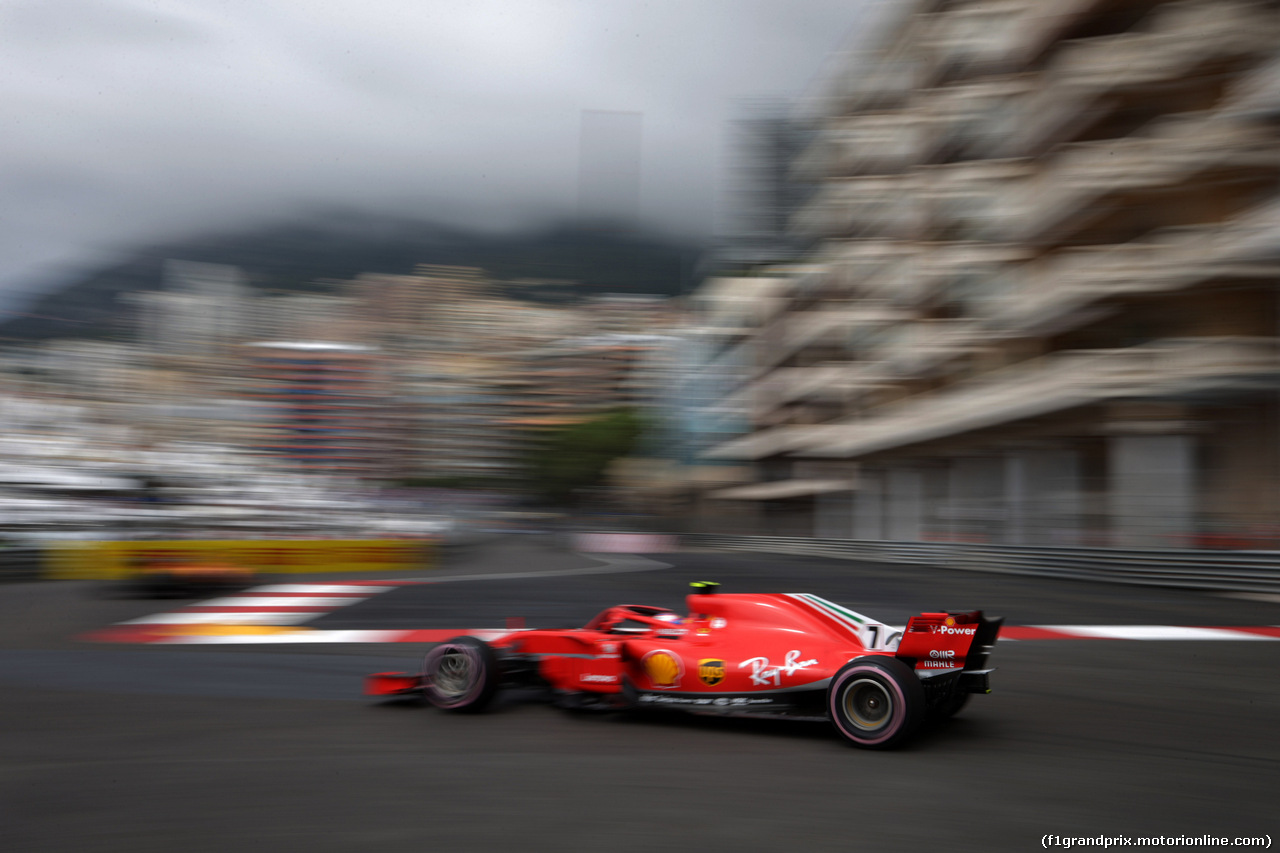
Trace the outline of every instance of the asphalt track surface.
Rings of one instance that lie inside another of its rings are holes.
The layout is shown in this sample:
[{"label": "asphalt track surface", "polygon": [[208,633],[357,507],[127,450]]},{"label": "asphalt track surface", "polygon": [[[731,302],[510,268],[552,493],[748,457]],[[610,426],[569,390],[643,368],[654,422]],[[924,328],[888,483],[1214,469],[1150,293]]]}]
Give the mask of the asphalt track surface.
[{"label": "asphalt track surface", "polygon": [[[358,695],[362,673],[415,667],[423,646],[104,646],[75,639],[88,630],[166,609],[173,603],[100,596],[92,585],[65,582],[0,586],[0,851],[273,851],[924,850],[1026,850],[1039,848],[1042,836],[1279,835],[1280,642],[1027,641],[1002,643],[994,656],[993,692],[897,752],[850,749],[824,724],[694,717],[675,714],[570,714],[517,694],[486,715],[449,715],[412,703],[371,704]],[[606,565],[525,536],[454,555],[435,574],[464,580],[407,586],[320,617],[315,628],[499,627],[512,615],[549,628],[580,624],[606,605],[626,601],[682,608],[688,580],[717,579],[727,591],[810,591],[891,623],[923,610],[981,607],[1016,624],[1280,625],[1280,605],[1186,592],[803,558],[701,553],[649,555],[653,561]]]}]

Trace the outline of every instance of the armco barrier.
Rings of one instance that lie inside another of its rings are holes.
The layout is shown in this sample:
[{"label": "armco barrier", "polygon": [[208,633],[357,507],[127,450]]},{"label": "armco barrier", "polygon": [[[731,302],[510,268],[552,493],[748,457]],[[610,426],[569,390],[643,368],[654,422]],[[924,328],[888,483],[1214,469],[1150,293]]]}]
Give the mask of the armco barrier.
[{"label": "armco barrier", "polygon": [[27,546],[0,547],[0,582],[16,582],[33,581],[40,579],[43,562],[43,553],[42,548]]},{"label": "armco barrier", "polygon": [[737,536],[693,534],[681,536],[682,545],[720,550],[749,551],[925,565],[962,570],[1217,591],[1280,593],[1280,551],[1140,550],[1038,546],[1019,546],[825,539],[797,537]]},{"label": "armco barrier", "polygon": [[137,540],[50,543],[45,546],[43,577],[54,579],[119,579],[130,575],[145,563],[158,560],[221,563],[250,568],[269,574],[331,572],[385,572],[428,568],[432,554],[433,544],[410,540],[281,540],[259,541],[233,540]]}]

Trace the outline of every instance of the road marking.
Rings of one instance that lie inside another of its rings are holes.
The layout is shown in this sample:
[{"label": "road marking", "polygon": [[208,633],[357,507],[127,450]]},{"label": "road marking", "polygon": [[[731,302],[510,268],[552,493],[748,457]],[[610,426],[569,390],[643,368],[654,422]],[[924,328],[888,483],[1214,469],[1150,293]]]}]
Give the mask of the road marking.
[{"label": "road marking", "polygon": [[352,594],[365,596],[398,585],[400,582],[385,581],[371,582],[332,584],[321,583],[299,584],[279,584],[265,585],[246,590],[239,595],[329,595]]},{"label": "road marking", "polygon": [[238,594],[201,601],[173,611],[134,618],[88,635],[84,638],[99,642],[151,643],[162,642],[184,633],[176,629],[200,626],[217,630],[198,632],[201,637],[236,637],[238,642],[256,642],[255,638],[281,635],[261,632],[263,626],[291,626],[314,619],[333,610],[359,602],[402,585],[400,581],[375,581],[358,583],[328,584],[323,583],[266,585],[245,590]]},{"label": "road marking", "polygon": [[297,624],[315,618],[321,612],[287,612],[273,611],[253,613],[216,611],[214,612],[173,612],[140,617],[117,624],[124,625],[149,625],[217,624],[221,625],[234,624]]},{"label": "road marking", "polygon": [[278,607],[296,608],[301,607],[312,607],[324,610],[330,610],[356,603],[369,597],[372,593],[367,591],[361,595],[346,595],[342,596],[324,595],[267,596],[252,593],[236,596],[213,599],[190,606],[209,610],[221,608],[236,608],[251,607],[259,609]]},{"label": "road marking", "polygon": [[[592,555],[601,565],[571,569],[426,577],[391,581],[382,580],[335,583],[296,583],[263,585],[232,595],[195,603],[174,611],[135,618],[82,637],[97,642],[183,644],[348,643],[438,642],[464,634],[490,640],[509,634],[508,629],[458,630],[454,629],[404,630],[316,630],[301,628],[300,624],[400,586],[449,582],[483,581],[651,571],[671,568],[671,564],[633,555]],[[264,631],[287,626],[288,630]]]}]

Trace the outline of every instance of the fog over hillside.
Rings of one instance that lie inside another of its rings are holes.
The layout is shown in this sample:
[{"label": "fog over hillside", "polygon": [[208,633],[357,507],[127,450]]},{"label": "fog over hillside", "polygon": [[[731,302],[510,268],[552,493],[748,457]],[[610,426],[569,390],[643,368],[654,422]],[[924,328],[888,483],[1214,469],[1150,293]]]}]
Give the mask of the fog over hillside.
[{"label": "fog over hillside", "polygon": [[117,298],[124,292],[161,289],[166,258],[234,265],[243,269],[255,289],[328,292],[334,283],[366,272],[406,274],[422,263],[483,267],[506,295],[538,301],[570,301],[590,294],[611,293],[678,295],[692,286],[705,246],[703,242],[644,231],[613,228],[606,223],[564,223],[535,230],[507,233],[481,232],[404,217],[331,211],[243,231],[204,234],[139,250],[49,285],[43,295],[20,307],[0,329],[3,338],[110,337],[123,332],[131,309]]}]

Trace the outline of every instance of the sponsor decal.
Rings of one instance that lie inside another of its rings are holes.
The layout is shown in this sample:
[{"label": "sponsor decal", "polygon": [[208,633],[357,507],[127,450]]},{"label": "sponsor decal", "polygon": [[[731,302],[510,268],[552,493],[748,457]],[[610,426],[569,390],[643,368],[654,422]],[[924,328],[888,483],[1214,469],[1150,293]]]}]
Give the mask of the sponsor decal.
[{"label": "sponsor decal", "polygon": [[684,673],[684,667],[678,656],[669,650],[659,649],[648,652],[642,659],[641,663],[653,686],[660,689],[673,689],[679,686]]},{"label": "sponsor decal", "polygon": [[945,658],[950,659],[955,657],[955,653],[954,650],[931,650],[929,653],[930,658],[936,658],[934,659]]},{"label": "sponsor decal", "polygon": [[727,621],[722,617],[714,617],[708,621],[697,626],[696,631],[697,634],[703,636],[710,634],[714,628],[714,630],[724,629],[727,625]]},{"label": "sponsor decal", "polygon": [[725,662],[720,659],[706,659],[698,661],[698,679],[707,686],[715,686],[723,682],[726,674]]},{"label": "sponsor decal", "polygon": [[783,665],[774,666],[767,657],[759,656],[742,661],[738,666],[739,669],[750,668],[749,674],[752,684],[762,686],[780,686],[783,675],[790,676],[798,671],[811,666],[817,665],[817,659],[798,660],[801,654],[799,650],[791,650],[785,654]]},{"label": "sponsor decal", "polygon": [[603,653],[611,655],[617,653],[617,648],[616,644],[612,643],[605,643],[601,645],[601,650]]},{"label": "sponsor decal", "polygon": [[618,676],[601,674],[590,674],[580,674],[580,681],[590,683],[618,683]]},{"label": "sponsor decal", "polygon": [[[933,626],[932,633],[938,634],[955,635],[972,635],[976,633],[976,627],[953,627],[945,624],[938,626]],[[948,621],[954,622],[949,616]]]},{"label": "sponsor decal", "polygon": [[917,665],[917,668],[940,668],[945,669],[958,668],[959,664],[953,661],[939,660],[920,660]]},{"label": "sponsor decal", "polygon": [[744,697],[698,697],[645,693],[638,697],[640,702],[645,703],[664,705],[689,706],[709,706],[738,708],[769,704],[774,704],[774,700],[770,698]]},{"label": "sponsor decal", "polygon": [[954,617],[948,616],[944,621],[944,625],[948,627],[954,627],[956,623]]}]

